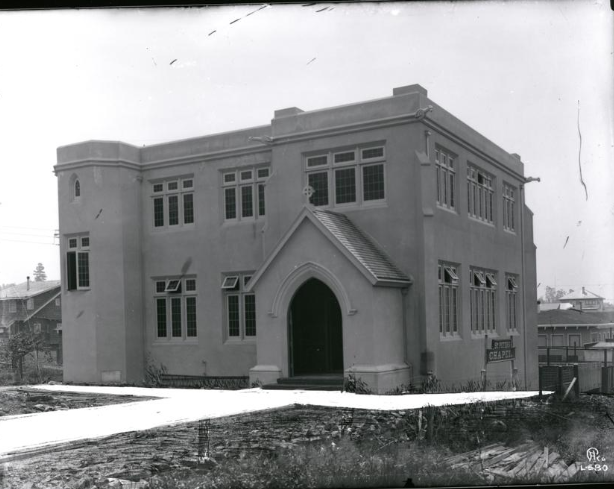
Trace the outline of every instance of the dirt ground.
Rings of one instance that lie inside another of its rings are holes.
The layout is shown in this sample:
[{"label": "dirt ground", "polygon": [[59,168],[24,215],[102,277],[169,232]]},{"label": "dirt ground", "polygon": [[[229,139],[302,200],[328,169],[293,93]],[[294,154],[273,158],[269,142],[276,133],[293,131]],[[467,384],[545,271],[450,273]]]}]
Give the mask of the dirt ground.
[{"label": "dirt ground", "polygon": [[443,457],[475,448],[480,444],[500,442],[512,445],[531,440],[556,447],[566,461],[583,460],[586,449],[596,443],[606,458],[614,448],[614,398],[603,396],[583,396],[578,400],[563,403],[533,399],[500,402],[495,404],[434,408],[430,410],[389,412],[298,406],[274,411],[235,416],[123,434],[57,447],[48,452],[12,460],[0,466],[0,488],[23,488],[27,489],[113,487],[113,478],[134,481],[152,481],[164,474],[183,469],[206,471],[211,469],[197,463],[199,455],[209,455],[221,465],[227,458],[240,459],[256,452],[282,451],[303,444],[333,442],[343,439],[355,440],[366,437],[385,445],[390,443],[409,444],[414,442],[437,444]]},{"label": "dirt ground", "polygon": [[62,410],[93,407],[147,400],[151,398],[132,396],[123,396],[98,394],[94,395],[68,392],[58,393],[51,393],[26,387],[11,387],[0,390],[0,416],[8,416]]}]

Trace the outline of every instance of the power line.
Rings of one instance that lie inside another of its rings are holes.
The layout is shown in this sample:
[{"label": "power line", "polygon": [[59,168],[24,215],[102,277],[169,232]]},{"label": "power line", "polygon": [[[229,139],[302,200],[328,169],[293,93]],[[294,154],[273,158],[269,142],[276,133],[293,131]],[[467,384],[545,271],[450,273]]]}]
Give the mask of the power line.
[{"label": "power line", "polygon": [[34,244],[47,245],[51,245],[55,246],[55,243],[49,243],[33,241],[17,240],[16,240],[1,238],[0,241],[0,243],[5,242],[12,242],[27,243]]},{"label": "power line", "polygon": [[53,231],[56,229],[54,228],[41,228],[33,227],[15,226],[7,225],[3,225],[0,227],[7,228],[19,229],[34,230],[49,231]]}]

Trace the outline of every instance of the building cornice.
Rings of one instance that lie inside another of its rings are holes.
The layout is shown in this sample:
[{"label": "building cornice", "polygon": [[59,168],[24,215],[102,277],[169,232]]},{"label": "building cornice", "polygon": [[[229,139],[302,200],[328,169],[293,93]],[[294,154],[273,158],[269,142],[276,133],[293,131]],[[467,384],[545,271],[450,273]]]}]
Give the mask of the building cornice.
[{"label": "building cornice", "polygon": [[[463,138],[455,134],[431,119],[424,119],[424,124],[428,127],[438,132],[451,140],[457,144],[490,163],[490,164],[518,180],[523,184],[526,178],[521,173],[517,172],[496,160],[486,153],[473,145]],[[502,148],[498,148],[503,152],[506,152]]]},{"label": "building cornice", "polygon": [[83,159],[75,160],[53,166],[56,174],[60,171],[72,170],[89,166],[119,167],[139,171],[143,171],[160,168],[198,163],[226,158],[238,157],[251,154],[266,153],[271,151],[269,147],[257,147],[251,146],[206,153],[201,153],[184,157],[170,158],[163,160],[155,160],[150,162],[136,163],[130,160],[97,158]]}]

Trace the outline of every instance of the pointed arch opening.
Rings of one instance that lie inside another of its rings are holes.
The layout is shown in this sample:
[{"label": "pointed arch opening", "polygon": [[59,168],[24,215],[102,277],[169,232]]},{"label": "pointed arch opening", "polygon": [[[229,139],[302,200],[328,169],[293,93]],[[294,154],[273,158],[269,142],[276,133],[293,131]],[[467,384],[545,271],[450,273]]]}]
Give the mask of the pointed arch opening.
[{"label": "pointed arch opening", "polygon": [[290,370],[290,376],[327,375],[343,374],[343,341],[342,314],[340,305],[333,291],[323,282],[315,278],[310,278],[297,289],[290,302],[288,310],[288,327]]}]

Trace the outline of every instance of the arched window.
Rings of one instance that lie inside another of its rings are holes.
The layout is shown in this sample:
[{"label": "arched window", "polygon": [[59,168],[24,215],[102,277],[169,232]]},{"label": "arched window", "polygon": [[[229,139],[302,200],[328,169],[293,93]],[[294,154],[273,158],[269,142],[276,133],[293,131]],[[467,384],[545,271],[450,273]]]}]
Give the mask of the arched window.
[{"label": "arched window", "polygon": [[81,187],[80,182],[76,174],[72,174],[69,181],[69,198],[71,202],[75,202],[75,200],[79,200],[81,196]]}]

